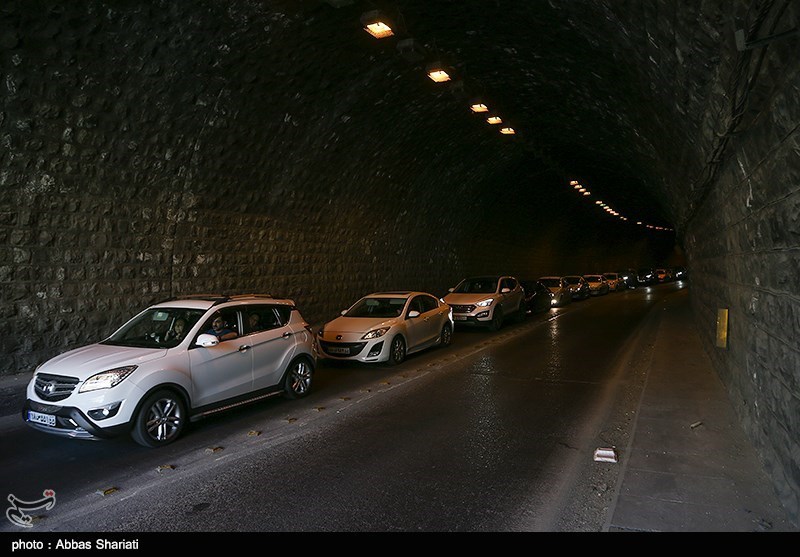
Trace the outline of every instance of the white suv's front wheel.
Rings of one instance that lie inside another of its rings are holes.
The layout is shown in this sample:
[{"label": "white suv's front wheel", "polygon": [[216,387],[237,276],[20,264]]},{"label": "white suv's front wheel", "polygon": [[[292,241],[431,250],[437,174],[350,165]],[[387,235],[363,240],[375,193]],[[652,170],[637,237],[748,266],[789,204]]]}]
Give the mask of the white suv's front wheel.
[{"label": "white suv's front wheel", "polygon": [[293,361],[286,373],[284,377],[283,389],[283,393],[286,398],[293,399],[301,398],[307,396],[311,390],[313,378],[314,368],[310,361],[304,357],[300,357]]},{"label": "white suv's front wheel", "polygon": [[151,447],[163,446],[177,439],[184,427],[186,419],[186,412],[185,405],[181,397],[171,390],[164,389],[153,393],[145,399],[136,415],[131,435],[136,442],[144,446]]}]

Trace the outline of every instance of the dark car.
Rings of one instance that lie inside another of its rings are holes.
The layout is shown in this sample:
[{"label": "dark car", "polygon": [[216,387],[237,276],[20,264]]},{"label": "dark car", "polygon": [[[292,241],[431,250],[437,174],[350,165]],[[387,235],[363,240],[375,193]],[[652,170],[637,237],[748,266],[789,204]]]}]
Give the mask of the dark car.
[{"label": "dark car", "polygon": [[523,288],[525,295],[525,299],[526,312],[531,314],[548,311],[552,306],[553,295],[550,291],[549,288],[539,281],[529,280],[521,280],[520,283]]},{"label": "dark car", "polygon": [[584,300],[590,297],[590,288],[588,283],[581,275],[567,275],[563,277],[569,286],[572,293],[573,300]]},{"label": "dark car", "polygon": [[642,268],[637,271],[637,286],[648,286],[652,285],[657,282],[657,281],[654,269],[650,268]]}]

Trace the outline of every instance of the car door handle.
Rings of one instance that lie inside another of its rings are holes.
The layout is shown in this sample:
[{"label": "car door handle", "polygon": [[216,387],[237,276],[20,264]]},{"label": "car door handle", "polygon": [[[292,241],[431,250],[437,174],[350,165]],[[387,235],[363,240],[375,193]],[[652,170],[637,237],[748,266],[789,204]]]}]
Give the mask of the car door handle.
[{"label": "car door handle", "polygon": [[237,349],[241,352],[243,352],[249,350],[251,347],[248,345],[242,345]]},{"label": "car door handle", "polygon": [[293,335],[293,333],[288,331],[283,333],[282,338],[288,338]]}]

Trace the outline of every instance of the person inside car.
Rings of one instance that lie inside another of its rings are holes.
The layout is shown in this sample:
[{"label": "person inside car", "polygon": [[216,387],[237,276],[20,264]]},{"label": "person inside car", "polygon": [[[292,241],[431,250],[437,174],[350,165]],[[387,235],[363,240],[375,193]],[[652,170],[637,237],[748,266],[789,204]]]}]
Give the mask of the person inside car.
[{"label": "person inside car", "polygon": [[212,327],[204,333],[214,335],[221,341],[232,339],[238,337],[237,333],[228,327],[221,315],[216,315],[212,322]]},{"label": "person inside car", "polygon": [[186,321],[180,318],[175,321],[172,330],[168,331],[165,336],[165,340],[170,341],[181,340],[186,333]]}]

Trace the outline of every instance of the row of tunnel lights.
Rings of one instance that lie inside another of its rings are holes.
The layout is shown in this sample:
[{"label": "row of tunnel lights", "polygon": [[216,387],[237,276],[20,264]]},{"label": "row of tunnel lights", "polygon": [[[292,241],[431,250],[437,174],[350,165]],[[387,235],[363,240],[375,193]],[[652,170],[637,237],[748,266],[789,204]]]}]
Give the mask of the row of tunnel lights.
[{"label": "row of tunnel lights", "polygon": [[[630,220],[601,200],[597,200],[593,203],[611,215],[624,221]],[[591,192],[576,180],[572,180],[568,183],[576,191],[586,197],[591,196]],[[662,231],[673,231],[673,229],[665,227],[648,224],[641,221],[637,221],[636,224],[653,230]]]},{"label": "row of tunnel lights", "polygon": [[[387,38],[393,36],[394,32],[390,24],[390,20],[379,10],[373,10],[362,14],[361,21],[365,31],[377,39]],[[436,83],[444,83],[452,80],[452,70],[440,61],[435,61],[428,64],[426,68],[427,76]],[[470,103],[470,110],[474,113],[489,113],[489,107],[478,99]],[[503,120],[498,114],[491,114],[486,116],[486,122],[491,125],[498,125],[503,124]],[[500,133],[504,135],[516,135],[515,129],[508,125],[499,127]]]},{"label": "row of tunnel lights", "polygon": [[[378,10],[362,13],[361,22],[365,31],[377,39],[392,37],[394,33],[388,18]],[[439,61],[428,63],[426,70],[428,77],[436,83],[442,83],[450,81],[452,77],[446,66]],[[601,200],[596,200],[595,204],[611,215],[625,221],[630,220]],[[471,103],[469,108],[474,113],[489,114],[489,107],[483,102],[476,100]],[[591,192],[577,181],[572,179],[568,184],[585,197],[591,196]],[[671,231],[674,229],[648,224],[638,220],[636,224],[656,231]],[[494,113],[486,117],[486,122],[491,125],[498,125],[503,123],[502,118]],[[513,135],[517,132],[510,126],[504,126],[500,128],[500,133],[506,135]]]}]

